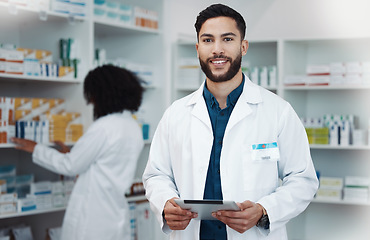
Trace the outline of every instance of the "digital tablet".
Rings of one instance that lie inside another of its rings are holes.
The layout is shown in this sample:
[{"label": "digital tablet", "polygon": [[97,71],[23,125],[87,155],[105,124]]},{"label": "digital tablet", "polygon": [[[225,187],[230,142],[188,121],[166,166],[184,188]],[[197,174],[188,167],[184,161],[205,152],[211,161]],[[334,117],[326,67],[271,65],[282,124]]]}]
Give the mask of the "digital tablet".
[{"label": "digital tablet", "polygon": [[189,200],[175,199],[175,202],[183,209],[185,209],[198,213],[198,217],[195,219],[208,220],[216,220],[216,218],[212,217],[211,213],[220,210],[240,210],[240,209],[234,201],[214,200]]}]

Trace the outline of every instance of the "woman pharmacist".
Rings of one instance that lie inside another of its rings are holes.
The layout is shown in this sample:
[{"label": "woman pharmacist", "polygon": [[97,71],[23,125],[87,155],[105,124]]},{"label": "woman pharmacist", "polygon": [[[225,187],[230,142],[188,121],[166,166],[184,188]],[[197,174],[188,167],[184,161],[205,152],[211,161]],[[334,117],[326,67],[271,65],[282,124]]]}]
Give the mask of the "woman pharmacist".
[{"label": "woman pharmacist", "polygon": [[84,96],[88,104],[94,104],[94,122],[84,135],[77,142],[69,153],[61,153],[54,149],[26,139],[13,138],[12,141],[17,144],[16,148],[32,153],[32,162],[59,174],[74,176],[79,175],[70,198],[63,222],[61,240],[107,240],[126,239],[130,236],[129,207],[124,193],[130,186],[135,173],[138,158],[144,145],[141,130],[137,123],[131,116],[131,112],[137,111],[141,103],[143,90],[139,80],[130,72],[124,69],[108,65],[104,65],[89,72],[84,81]]}]

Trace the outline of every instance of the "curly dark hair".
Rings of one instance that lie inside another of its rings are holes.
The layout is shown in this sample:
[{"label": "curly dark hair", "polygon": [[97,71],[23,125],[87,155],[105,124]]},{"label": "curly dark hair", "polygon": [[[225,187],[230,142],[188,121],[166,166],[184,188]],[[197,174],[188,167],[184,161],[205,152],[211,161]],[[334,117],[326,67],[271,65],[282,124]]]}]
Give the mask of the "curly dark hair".
[{"label": "curly dark hair", "polygon": [[127,110],[133,112],[137,111],[141,104],[144,89],[141,85],[141,80],[131,72],[125,69],[111,65],[104,65],[96,68],[88,73],[84,81],[84,96],[88,104],[91,103],[94,105],[94,120],[111,113],[120,112]]},{"label": "curly dark hair", "polygon": [[238,29],[241,35],[241,40],[243,40],[245,36],[246,30],[246,23],[242,15],[233,9],[225,5],[221,4],[213,4],[208,7],[202,11],[201,11],[197,17],[195,25],[194,24],[197,34],[197,38],[199,42],[199,33],[202,26],[208,19],[218,17],[229,17],[235,20]]}]

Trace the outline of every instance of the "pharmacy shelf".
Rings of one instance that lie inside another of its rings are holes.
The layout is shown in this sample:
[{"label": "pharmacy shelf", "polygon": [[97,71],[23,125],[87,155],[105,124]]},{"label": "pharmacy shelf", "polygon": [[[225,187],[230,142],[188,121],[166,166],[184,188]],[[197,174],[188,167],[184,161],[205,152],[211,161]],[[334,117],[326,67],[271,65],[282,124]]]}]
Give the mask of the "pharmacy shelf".
[{"label": "pharmacy shelf", "polygon": [[40,210],[34,210],[18,213],[1,214],[0,217],[0,219],[4,219],[18,217],[33,215],[37,215],[40,214],[56,212],[61,211],[63,211],[67,208],[65,207],[57,207],[59,208],[55,208]]},{"label": "pharmacy shelf", "polygon": [[[0,144],[0,150],[1,148],[5,149],[14,148],[15,146],[15,144],[11,143],[6,143],[4,144]],[[147,140],[144,140],[144,144],[146,145],[150,145],[151,143],[151,139]],[[67,146],[71,147],[76,143],[72,143],[68,142],[69,143],[63,143]],[[55,146],[55,144],[49,143],[51,144],[45,144],[45,145],[49,146],[53,147],[51,146]]]},{"label": "pharmacy shelf", "polygon": [[46,82],[65,83],[81,83],[82,81],[81,79],[71,78],[51,77],[31,76],[24,75],[10,74],[1,73],[0,76],[0,81],[4,81],[15,82],[19,83],[26,82],[35,81],[33,82],[39,81]]},{"label": "pharmacy shelf", "polygon": [[[18,217],[33,215],[48,213],[56,212],[61,211],[63,211],[67,208],[65,207],[57,207],[59,208],[54,208],[42,210],[34,210],[18,213],[0,214],[0,219],[2,219]],[[145,196],[146,195],[140,195],[136,196],[133,196],[127,197],[128,202],[146,201],[147,200]]]},{"label": "pharmacy shelf", "polygon": [[[62,211],[66,210],[66,207],[57,207],[59,208],[54,208],[42,210],[34,210],[18,213],[0,214],[0,219],[4,219],[18,217],[33,215],[43,214],[46,213],[50,213],[55,212]],[[128,202],[132,202],[145,201],[147,200],[145,196],[146,195],[139,195],[137,196],[133,196],[127,197]]]},{"label": "pharmacy shelf", "polygon": [[48,21],[57,21],[61,19],[65,19],[71,22],[76,21],[82,21],[86,20],[86,17],[80,16],[75,16],[64,13],[62,13],[54,12],[49,10],[43,11],[45,10],[40,10],[26,6],[24,6],[13,4],[8,3],[0,2],[0,10],[3,15],[7,11],[9,15],[12,15],[22,21],[25,19],[23,18],[30,19],[39,20],[43,21],[47,20]]},{"label": "pharmacy shelf", "polygon": [[370,150],[370,146],[366,145],[362,146],[355,146],[351,145],[349,146],[333,146],[322,144],[311,144],[310,147],[312,149],[326,149],[331,150],[329,149],[340,150]]},{"label": "pharmacy shelf", "polygon": [[337,200],[319,199],[315,199],[311,202],[316,203],[327,203],[332,204],[349,205],[353,205],[366,206],[370,206],[370,202],[353,201],[343,200]]},{"label": "pharmacy shelf", "polygon": [[134,196],[128,196],[127,199],[128,202],[134,202],[143,201],[147,201],[147,197],[146,199],[145,195],[138,195]]},{"label": "pharmacy shelf", "polygon": [[98,36],[107,36],[124,35],[128,35],[132,36],[134,34],[158,34],[161,32],[157,29],[146,28],[142,27],[129,25],[121,23],[117,21],[115,21],[103,19],[94,18],[95,30],[95,34]]},{"label": "pharmacy shelf", "polygon": [[[4,149],[9,148],[7,149],[11,148],[15,148],[15,144],[11,143],[7,143],[3,144],[0,144],[0,149],[2,148],[6,148]],[[66,146],[71,147],[76,143],[66,142],[68,143],[64,143]],[[50,144],[43,144],[45,145],[50,146],[52,147],[56,145],[52,143],[48,143]]]},{"label": "pharmacy shelf", "polygon": [[334,86],[330,85],[312,86],[308,86],[304,85],[306,86],[283,86],[284,90],[369,90],[370,88],[370,86],[364,85],[352,85],[350,86],[346,85],[342,85]]}]

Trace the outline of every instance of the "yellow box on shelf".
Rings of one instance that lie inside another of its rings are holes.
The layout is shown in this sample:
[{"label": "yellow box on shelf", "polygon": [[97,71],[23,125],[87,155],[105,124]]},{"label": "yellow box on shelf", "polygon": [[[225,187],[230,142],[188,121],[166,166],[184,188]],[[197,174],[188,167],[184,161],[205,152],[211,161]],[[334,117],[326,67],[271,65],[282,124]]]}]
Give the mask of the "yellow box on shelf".
[{"label": "yellow box on shelf", "polygon": [[329,129],[327,128],[306,128],[306,131],[308,138],[310,144],[329,144]]}]

